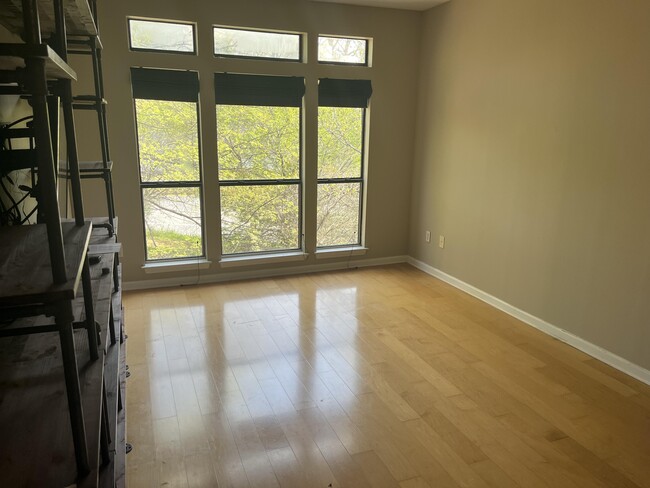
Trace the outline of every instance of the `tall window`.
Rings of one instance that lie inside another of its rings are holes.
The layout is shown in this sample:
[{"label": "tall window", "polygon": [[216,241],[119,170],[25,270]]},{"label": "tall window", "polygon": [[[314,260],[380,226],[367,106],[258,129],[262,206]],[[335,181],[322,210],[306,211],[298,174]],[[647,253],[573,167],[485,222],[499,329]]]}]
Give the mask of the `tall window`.
[{"label": "tall window", "polygon": [[221,202],[222,253],[226,255],[301,249],[302,245],[301,120],[302,101],[305,89],[304,78],[216,73],[215,88],[217,123],[218,162]]},{"label": "tall window", "polygon": [[147,261],[204,256],[202,235],[201,176],[198,105],[198,76],[197,72],[135,68],[131,68],[133,94],[135,105],[141,193],[144,214],[143,219],[146,241],[145,249]]},{"label": "tall window", "polygon": [[370,81],[364,80],[348,80],[320,79],[319,84],[318,140],[317,247],[325,247],[360,245],[362,236],[362,208],[365,173],[365,151],[364,146],[367,108],[372,91]]}]

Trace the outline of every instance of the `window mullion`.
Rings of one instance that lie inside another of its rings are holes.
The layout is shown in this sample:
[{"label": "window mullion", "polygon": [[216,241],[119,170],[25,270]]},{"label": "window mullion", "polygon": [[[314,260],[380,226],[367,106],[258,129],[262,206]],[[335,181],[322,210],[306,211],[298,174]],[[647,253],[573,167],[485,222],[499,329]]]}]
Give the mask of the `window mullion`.
[{"label": "window mullion", "polygon": [[301,184],[301,179],[269,179],[267,180],[223,180],[219,182],[219,186],[253,186],[276,185],[290,185]]},{"label": "window mullion", "polygon": [[352,178],[320,178],[316,181],[320,184],[326,184],[347,183],[363,183],[363,178],[359,177],[354,177]]},{"label": "window mullion", "polygon": [[141,182],[141,188],[154,188],[159,187],[174,188],[201,187],[201,180],[193,180],[191,181],[161,181]]}]

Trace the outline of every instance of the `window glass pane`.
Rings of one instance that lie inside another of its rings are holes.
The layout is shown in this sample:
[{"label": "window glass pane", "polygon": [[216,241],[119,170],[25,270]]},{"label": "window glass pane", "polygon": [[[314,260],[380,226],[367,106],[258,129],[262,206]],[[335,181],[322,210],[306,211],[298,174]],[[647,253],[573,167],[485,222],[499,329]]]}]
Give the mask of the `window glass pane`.
[{"label": "window glass pane", "polygon": [[318,107],[318,178],[361,178],[361,166],[363,146],[363,119],[364,109],[347,107]]},{"label": "window glass pane", "polygon": [[334,37],[319,36],[318,43],[318,62],[325,62],[358,64],[367,65],[367,40],[363,39],[357,39]]},{"label": "window glass pane", "polygon": [[317,222],[317,247],[348,245],[360,244],[359,227],[360,193],[361,183],[335,183],[331,184],[318,184]]},{"label": "window glass pane", "polygon": [[195,181],[200,180],[199,159],[197,107],[195,102],[187,102],[135,99],[136,109],[139,155],[141,180],[145,182],[174,181]]},{"label": "window glass pane", "polygon": [[185,24],[164,22],[129,19],[130,39],[131,48],[136,49],[155,50],[172,51],[194,53],[194,26],[191,24]]},{"label": "window glass pane", "polygon": [[300,170],[299,166],[300,156],[300,109],[296,107],[279,107],[228,105],[217,105],[219,180],[269,179],[298,179]]},{"label": "window glass pane", "polygon": [[252,57],[293,60],[300,60],[300,34],[279,33],[214,27],[214,53],[218,55]]},{"label": "window glass pane", "polygon": [[273,251],[299,248],[299,184],[283,185],[221,186],[222,254],[244,253],[264,251]]},{"label": "window glass pane", "polygon": [[193,257],[201,256],[203,254],[201,242],[201,229],[200,192],[198,188],[143,188],[147,260]]}]

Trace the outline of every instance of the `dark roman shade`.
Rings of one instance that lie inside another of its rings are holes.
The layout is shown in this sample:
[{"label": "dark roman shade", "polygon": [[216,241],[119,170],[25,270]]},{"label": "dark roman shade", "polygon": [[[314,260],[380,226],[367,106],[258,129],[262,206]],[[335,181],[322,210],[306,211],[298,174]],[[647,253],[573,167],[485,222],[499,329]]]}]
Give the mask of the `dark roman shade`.
[{"label": "dark roman shade", "polygon": [[272,76],[222,73],[215,73],[215,94],[216,104],[231,105],[274,106],[293,106],[298,107],[302,106],[302,101],[305,91],[305,85],[304,78],[300,77]]},{"label": "dark roman shade", "polygon": [[348,107],[367,108],[369,103],[370,96],[372,95],[372,88],[370,80],[355,80],[333,79],[326,78],[319,80],[319,106],[340,107]]},{"label": "dark roman shade", "polygon": [[134,99],[150,99],[175,101],[198,102],[199,84],[198,73],[193,71],[186,71],[144,68],[131,68],[131,79]]}]

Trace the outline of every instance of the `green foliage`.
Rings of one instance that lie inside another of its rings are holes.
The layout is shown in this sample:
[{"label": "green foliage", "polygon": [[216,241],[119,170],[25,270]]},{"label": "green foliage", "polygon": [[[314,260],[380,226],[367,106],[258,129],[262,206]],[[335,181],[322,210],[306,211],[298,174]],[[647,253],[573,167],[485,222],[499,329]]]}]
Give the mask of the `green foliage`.
[{"label": "green foliage", "polygon": [[226,187],[221,187],[222,245],[224,254],[228,254],[261,251],[270,251],[286,249],[295,249],[299,247],[298,225],[299,219],[298,200],[298,184],[286,185],[238,186]]},{"label": "green foliage", "polygon": [[361,64],[366,62],[366,55],[367,41],[363,39],[328,37],[319,37],[318,44],[318,57],[319,61],[343,63],[350,63]]},{"label": "green foliage", "polygon": [[167,50],[183,52],[192,52],[194,48],[194,32],[192,26],[185,24],[181,24],[133,19],[129,22],[130,30],[131,46],[136,48],[149,49]]},{"label": "green foliage", "polygon": [[[364,109],[345,107],[319,107],[318,162],[318,178],[360,178],[362,174],[363,123]],[[319,247],[355,244],[360,243],[359,227],[360,183],[332,183],[318,185],[317,230],[317,243]]]},{"label": "green foliage", "polygon": [[136,99],[136,106],[139,156],[141,177],[143,182],[184,181],[194,181],[199,180],[199,157],[196,102],[187,102]]},{"label": "green foliage", "polygon": [[[300,196],[298,183],[278,184],[274,180],[300,180],[300,109],[293,107],[258,107],[218,105],[217,112],[218,168],[220,181],[238,181],[236,186],[221,185],[222,250],[224,254],[295,249],[300,247]],[[199,188],[190,186],[180,187],[164,186],[176,182],[198,182],[200,178],[196,103],[149,100],[136,100],[140,165],[142,182],[159,182],[163,187],[143,189],[148,260],[198,256],[202,254],[200,197]],[[319,178],[359,178],[361,174],[363,109],[320,107],[319,112]],[[318,199],[318,246],[354,244],[359,241],[358,228],[360,184],[356,183],[319,184]],[[265,185],[248,185],[245,180],[268,181]]]},{"label": "green foliage", "polygon": [[166,230],[156,229],[150,229],[147,233],[147,251],[149,260],[179,258],[200,256],[202,252],[200,241],[196,236]]},{"label": "green foliage", "polygon": [[319,107],[318,168],[318,178],[357,178],[361,176],[363,118],[363,109],[359,108],[339,107]]},{"label": "green foliage", "polygon": [[[144,188],[143,195],[148,259],[160,259],[182,257],[193,257],[202,255],[202,249],[200,245],[201,235],[201,215],[198,188]],[[176,241],[169,236],[175,236]],[[195,243],[190,247],[188,243]]]},{"label": "green foliage", "polygon": [[231,180],[299,179],[300,128],[299,107],[281,107],[222,105],[217,105],[217,123],[218,145],[219,177],[220,181]]},{"label": "green foliage", "polygon": [[[220,181],[235,180],[267,180],[300,179],[300,110],[296,107],[281,107],[217,105],[217,119],[219,174]],[[292,249],[298,248],[299,207],[298,184],[287,185],[221,186],[222,249],[225,254]]]},{"label": "green foliage", "polygon": [[[170,101],[136,99],[137,128],[141,181],[146,182],[167,183],[200,181],[197,112],[197,103]],[[195,243],[201,239],[201,217],[198,188],[194,187],[158,187],[143,189],[144,212],[147,241],[147,256],[149,260],[197,256],[202,254],[202,247]]]},{"label": "green foliage", "polygon": [[298,59],[300,50],[300,41],[297,35],[272,32],[251,31],[225,28],[215,28],[213,32],[214,38],[214,50],[215,54],[269,58]]},{"label": "green foliage", "polygon": [[317,243],[318,247],[347,245],[359,243],[359,221],[360,183],[344,183],[328,184],[318,184],[318,212]]}]

